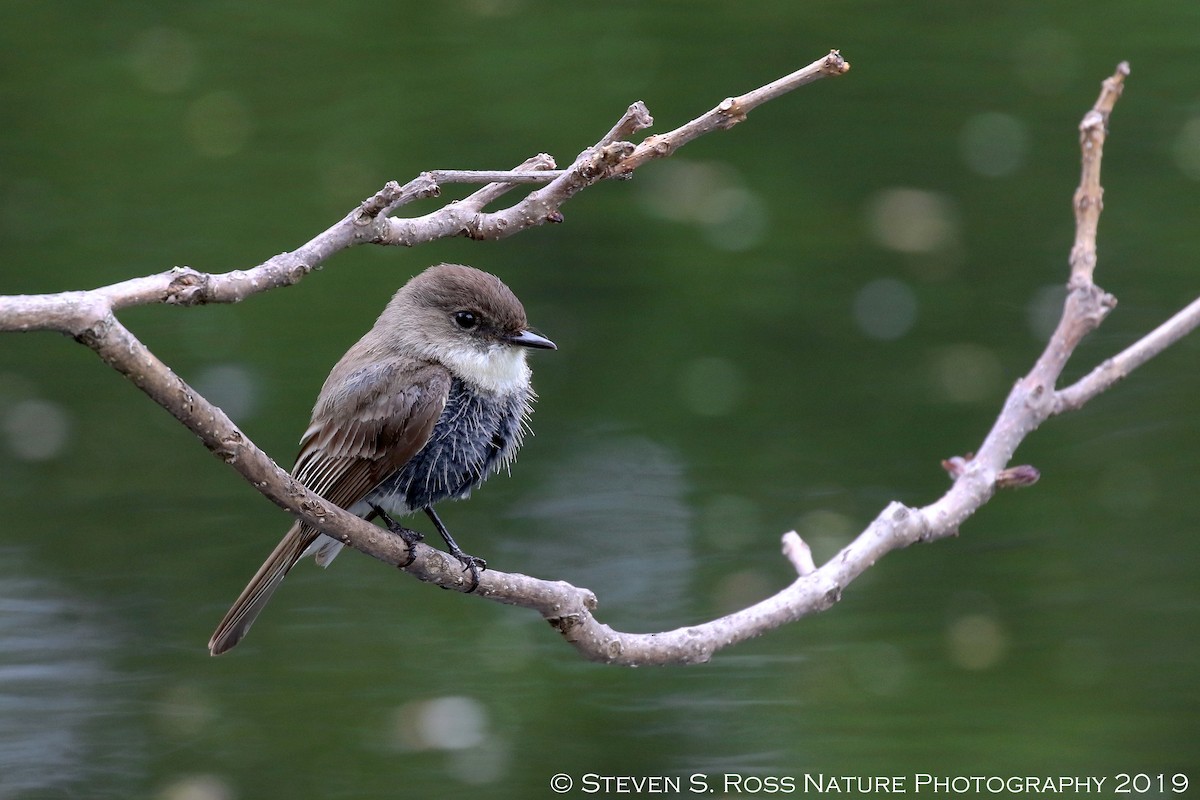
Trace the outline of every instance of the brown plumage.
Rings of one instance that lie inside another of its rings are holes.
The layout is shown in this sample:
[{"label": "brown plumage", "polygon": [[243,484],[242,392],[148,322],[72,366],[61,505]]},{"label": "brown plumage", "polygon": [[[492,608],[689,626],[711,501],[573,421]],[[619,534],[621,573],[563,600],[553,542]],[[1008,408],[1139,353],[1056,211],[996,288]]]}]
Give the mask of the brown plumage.
[{"label": "brown plumage", "polygon": [[[343,356],[322,386],[292,474],[310,490],[339,506],[370,520],[373,504],[400,514],[430,507],[441,499],[462,497],[515,456],[534,397],[524,356],[526,347],[554,349],[553,343],[529,329],[522,304],[498,278],[468,267],[442,264],[420,273],[398,291],[370,331]],[[239,642],[294,564],[306,554],[315,554],[318,565],[327,566],[341,549],[341,543],[297,521],[267,558],[220,623],[208,645],[213,656],[225,652]]]}]

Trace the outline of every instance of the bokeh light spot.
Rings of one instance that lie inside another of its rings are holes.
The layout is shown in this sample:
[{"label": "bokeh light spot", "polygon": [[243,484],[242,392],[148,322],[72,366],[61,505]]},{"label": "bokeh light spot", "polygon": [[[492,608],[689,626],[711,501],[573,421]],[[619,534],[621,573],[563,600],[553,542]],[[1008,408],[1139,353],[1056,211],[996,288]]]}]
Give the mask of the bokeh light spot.
[{"label": "bokeh light spot", "polygon": [[1001,383],[1002,369],[998,357],[989,349],[978,345],[964,343],[941,348],[934,353],[931,368],[931,375],[935,396],[957,403],[968,403],[992,399],[997,392]]},{"label": "bokeh light spot", "polygon": [[9,449],[14,456],[23,461],[47,461],[59,456],[67,445],[70,435],[70,419],[65,409],[60,404],[38,399],[27,399],[16,403],[7,410],[2,421]]},{"label": "bokeh light spot", "polygon": [[990,614],[974,613],[956,617],[948,625],[946,631],[946,644],[951,661],[962,668],[975,671],[988,669],[998,664],[1003,657],[1007,648],[1007,637],[998,621]]},{"label": "bokeh light spot", "polygon": [[697,226],[713,246],[732,252],[744,251],[760,243],[767,233],[767,206],[761,197],[746,187],[739,174],[729,166],[721,163],[672,159],[659,165],[640,182],[638,198],[643,210],[655,217]]},{"label": "bokeh light spot", "polygon": [[915,294],[907,284],[895,279],[885,278],[870,282],[857,293],[853,302],[853,318],[862,332],[871,338],[888,341],[898,339],[908,333],[916,321],[918,307]]},{"label": "bokeh light spot", "polygon": [[153,92],[164,94],[179,92],[190,83],[196,71],[197,62],[195,45],[188,35],[176,29],[163,27],[155,27],[143,31],[133,42],[128,53],[128,63],[137,81],[145,88]]},{"label": "bokeh light spot", "polygon": [[195,389],[208,400],[219,407],[233,420],[243,420],[252,415],[256,409],[259,393],[258,381],[244,365],[231,363],[211,365],[198,375],[194,382]]},{"label": "bokeh light spot", "polygon": [[1048,341],[1062,316],[1066,293],[1066,287],[1060,283],[1042,287],[1035,292],[1026,304],[1026,319],[1031,334],[1039,341]]},{"label": "bokeh light spot", "polygon": [[877,242],[888,249],[911,254],[929,254],[949,249],[957,243],[957,223],[951,202],[943,194],[911,188],[890,188],[877,193],[868,204],[867,216],[870,230]]},{"label": "bokeh light spot", "polygon": [[1184,123],[1173,143],[1172,152],[1176,167],[1189,179],[1200,181],[1200,117],[1195,117]]},{"label": "bokeh light spot", "polygon": [[762,241],[768,229],[766,205],[758,195],[743,187],[728,187],[715,193],[702,210],[704,229],[707,240],[717,248],[731,252],[742,252],[750,249]]},{"label": "bokeh light spot", "polygon": [[235,795],[232,789],[226,781],[214,775],[191,775],[179,779],[162,788],[156,795],[157,800],[233,800]]},{"label": "bokeh light spot", "polygon": [[394,743],[398,749],[411,750],[462,750],[477,747],[486,740],[488,721],[486,709],[476,700],[462,696],[445,696],[437,698],[409,703],[398,709],[394,722]]},{"label": "bokeh light spot", "polygon": [[986,112],[973,117],[966,122],[960,134],[960,148],[963,161],[972,171],[987,177],[999,177],[1011,174],[1023,164],[1028,147],[1028,134],[1025,124],[1012,115],[996,112]]}]

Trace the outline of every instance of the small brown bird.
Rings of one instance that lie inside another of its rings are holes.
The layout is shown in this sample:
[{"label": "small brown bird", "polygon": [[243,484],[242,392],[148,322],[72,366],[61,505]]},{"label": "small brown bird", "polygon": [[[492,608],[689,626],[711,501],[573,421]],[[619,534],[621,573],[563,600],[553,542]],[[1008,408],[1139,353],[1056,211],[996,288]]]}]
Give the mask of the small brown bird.
[{"label": "small brown bird", "polygon": [[[336,364],[321,389],[291,474],[308,488],[338,506],[369,520],[381,516],[389,528],[407,537],[420,538],[391,521],[387,511],[400,515],[422,510],[428,514],[452,552],[477,579],[482,560],[463,554],[432,508],[446,498],[465,498],[492,473],[510,464],[520,446],[535,396],[526,359],[526,349],[557,349],[553,342],[529,328],[522,303],[499,278],[466,266],[440,264],[415,276],[396,293],[374,325]],[[208,645],[212,656],[226,652],[241,640],[294,564],[307,554],[326,567],[343,547],[340,542],[297,520],[263,564],[219,624]]]}]

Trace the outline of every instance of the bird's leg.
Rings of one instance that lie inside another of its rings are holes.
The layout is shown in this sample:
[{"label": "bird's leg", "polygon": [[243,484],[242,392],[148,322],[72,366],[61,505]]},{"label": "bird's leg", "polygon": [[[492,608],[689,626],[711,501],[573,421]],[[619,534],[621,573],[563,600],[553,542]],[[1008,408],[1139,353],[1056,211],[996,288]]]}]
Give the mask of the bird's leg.
[{"label": "bird's leg", "polygon": [[379,506],[371,504],[372,513],[368,520],[377,517],[381,519],[388,531],[400,537],[408,548],[409,554],[409,559],[407,563],[400,565],[401,570],[412,564],[416,557],[415,544],[424,540],[424,535],[417,531],[403,526],[392,518]]},{"label": "bird's leg", "polygon": [[464,565],[464,571],[470,571],[472,579],[472,586],[465,593],[470,593],[476,590],[479,584],[479,571],[486,569],[486,563],[483,559],[466,554],[456,543],[431,506],[427,506],[423,509],[429,517],[446,543],[450,553]]}]

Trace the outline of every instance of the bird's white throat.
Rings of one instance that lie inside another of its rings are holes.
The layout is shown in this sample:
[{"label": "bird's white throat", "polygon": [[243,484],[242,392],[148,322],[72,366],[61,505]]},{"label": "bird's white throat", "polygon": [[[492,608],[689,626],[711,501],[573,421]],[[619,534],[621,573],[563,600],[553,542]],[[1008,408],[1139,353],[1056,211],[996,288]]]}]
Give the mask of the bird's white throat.
[{"label": "bird's white throat", "polygon": [[440,352],[441,359],[456,376],[480,389],[497,394],[506,394],[527,388],[529,384],[531,371],[526,361],[526,351],[523,347],[501,344],[493,344],[484,351],[469,345],[454,346]]}]

